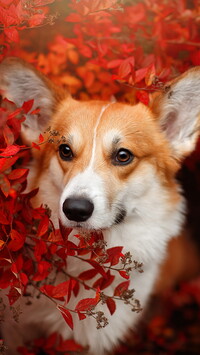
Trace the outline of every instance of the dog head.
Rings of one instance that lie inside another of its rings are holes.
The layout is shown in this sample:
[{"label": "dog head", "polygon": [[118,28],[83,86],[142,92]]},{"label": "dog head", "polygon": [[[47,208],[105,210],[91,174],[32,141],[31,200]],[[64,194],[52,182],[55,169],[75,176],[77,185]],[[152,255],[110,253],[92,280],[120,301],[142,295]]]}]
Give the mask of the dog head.
[{"label": "dog head", "polygon": [[43,198],[41,202],[45,203],[45,196],[52,210],[59,210],[58,215],[64,225],[68,227],[78,227],[86,229],[106,229],[144,214],[151,216],[151,210],[160,203],[160,213],[173,210],[174,206],[179,200],[179,195],[175,178],[176,173],[179,168],[181,160],[194,149],[198,135],[200,104],[200,68],[190,70],[175,80],[167,84],[165,89],[153,99],[149,108],[140,103],[133,106],[120,103],[104,102],[99,101],[79,102],[75,100],[67,93],[53,86],[49,81],[30,66],[14,58],[4,60],[0,67],[0,85],[3,95],[20,106],[29,99],[34,99],[34,108],[40,107],[40,113],[36,115],[28,115],[22,130],[22,134],[26,141],[33,141],[47,126],[51,126],[51,131],[59,133],[63,138],[60,142],[45,144],[34,158],[37,166],[35,177],[35,184],[40,186]]}]

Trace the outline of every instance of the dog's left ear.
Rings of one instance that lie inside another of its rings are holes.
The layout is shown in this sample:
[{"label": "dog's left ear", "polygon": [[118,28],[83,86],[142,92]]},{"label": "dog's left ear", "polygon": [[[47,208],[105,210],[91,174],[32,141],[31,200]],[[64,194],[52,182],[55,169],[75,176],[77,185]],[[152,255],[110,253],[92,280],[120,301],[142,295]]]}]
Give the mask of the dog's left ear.
[{"label": "dog's left ear", "polygon": [[26,120],[23,124],[22,129],[22,133],[27,142],[36,140],[41,132],[47,127],[50,119],[56,107],[60,101],[70,95],[62,89],[55,87],[52,82],[30,65],[18,58],[11,57],[4,60],[0,65],[0,90],[1,96],[5,97],[16,104],[17,107],[21,107],[23,103],[29,100],[34,99],[32,110],[39,108],[39,113],[34,115],[28,114],[26,116]]},{"label": "dog's left ear", "polygon": [[152,100],[151,107],[152,111],[160,122],[161,127],[172,147],[177,158],[182,159],[194,150],[200,131],[200,67],[196,67],[189,70],[177,78],[166,85],[162,94],[158,95]]}]

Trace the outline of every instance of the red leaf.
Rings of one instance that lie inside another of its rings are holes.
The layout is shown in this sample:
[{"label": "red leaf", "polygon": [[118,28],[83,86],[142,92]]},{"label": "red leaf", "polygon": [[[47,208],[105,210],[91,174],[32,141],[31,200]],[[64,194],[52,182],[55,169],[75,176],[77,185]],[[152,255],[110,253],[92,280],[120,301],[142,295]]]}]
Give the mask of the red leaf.
[{"label": "red leaf", "polygon": [[131,278],[130,277],[125,270],[119,270],[119,274],[124,278],[127,279]]},{"label": "red leaf", "polygon": [[41,220],[38,227],[38,235],[37,233],[38,237],[44,236],[43,235],[48,231],[49,227],[49,218],[46,214]]},{"label": "red leaf", "polygon": [[108,256],[108,257],[106,261],[106,263],[109,262],[111,263],[111,266],[117,265],[118,264],[121,257],[123,256],[122,251],[123,247],[119,246],[117,247],[115,247],[107,249],[106,252]]},{"label": "red leaf", "polygon": [[107,68],[109,68],[110,69],[118,67],[122,62],[124,60],[120,59],[115,59],[117,60],[113,60],[109,62],[108,61]]},{"label": "red leaf", "polygon": [[136,96],[139,101],[146,105],[150,104],[149,103],[149,95],[146,91],[140,90],[136,92]]},{"label": "red leaf", "polygon": [[190,56],[191,60],[193,65],[197,66],[200,65],[200,50],[196,50],[192,52]]},{"label": "red leaf", "polygon": [[131,281],[126,281],[121,283],[115,288],[114,292],[114,296],[118,296],[120,297],[123,293],[125,291],[128,289],[130,282]]},{"label": "red leaf", "polygon": [[67,240],[70,233],[71,233],[72,229],[73,228],[66,228],[66,227],[62,225],[61,221],[59,219],[59,226],[61,235],[63,239],[63,240]]},{"label": "red leaf", "polygon": [[148,70],[148,68],[144,67],[146,68],[142,68],[140,69],[135,71],[135,83],[137,83],[143,80],[145,77]]},{"label": "red leaf", "polygon": [[41,109],[39,108],[38,108],[34,109],[34,110],[29,113],[33,115],[40,113]]},{"label": "red leaf", "polygon": [[36,281],[40,281],[45,279],[49,274],[52,268],[52,265],[48,262],[44,260],[37,262],[37,264],[38,270],[36,274],[34,275],[33,280]]},{"label": "red leaf", "polygon": [[18,274],[21,270],[23,266],[23,262],[24,262],[21,253],[16,260],[16,261],[12,263],[11,270],[14,274]]},{"label": "red leaf", "polygon": [[155,65],[153,64],[151,65],[149,66],[151,67],[149,67],[145,77],[145,82],[147,86],[153,85],[152,84],[156,74]]},{"label": "red leaf", "polygon": [[45,346],[45,350],[48,349],[52,349],[56,343],[57,341],[58,335],[55,331],[55,333],[53,333],[48,337],[47,341],[47,345]]},{"label": "red leaf", "polygon": [[29,18],[28,22],[30,27],[35,27],[41,24],[42,24],[43,21],[46,17],[44,13],[38,13],[33,15]]},{"label": "red leaf", "polygon": [[28,282],[28,278],[26,274],[22,272],[19,274],[20,278],[20,279],[23,285],[26,286]]},{"label": "red leaf", "polygon": [[9,157],[15,155],[20,151],[20,147],[16,145],[12,145],[8,146],[5,150],[2,151],[0,155],[4,156],[5,157]]},{"label": "red leaf", "polygon": [[76,13],[72,13],[68,15],[65,19],[65,21],[70,22],[81,22],[82,20],[82,16]]},{"label": "red leaf", "polygon": [[75,342],[73,339],[69,339],[69,340],[62,341],[59,346],[57,346],[56,350],[60,352],[65,352],[66,355],[66,351],[73,352],[77,352],[77,351],[79,352],[83,350],[83,347]]},{"label": "red leaf", "polygon": [[12,240],[10,241],[8,245],[9,249],[9,250],[13,251],[17,251],[23,247],[25,240],[25,236],[21,234],[17,231],[13,229],[12,230],[10,234]]},{"label": "red leaf", "polygon": [[26,114],[30,111],[33,105],[34,101],[34,99],[32,99],[23,103],[22,108]]},{"label": "red leaf", "polygon": [[7,224],[5,225],[10,224],[10,222],[9,218],[3,210],[0,210],[0,224]]},{"label": "red leaf", "polygon": [[106,303],[111,315],[115,312],[116,308],[116,304],[114,300],[113,299],[109,297],[108,299],[107,297]]},{"label": "red leaf", "polygon": [[57,305],[57,307],[61,313],[66,322],[73,331],[73,319],[71,314],[69,310],[65,308],[61,305]]},{"label": "red leaf", "polygon": [[38,150],[40,150],[40,146],[34,142],[32,142],[32,147]]},{"label": "red leaf", "polygon": [[106,279],[102,277],[95,281],[95,283],[93,285],[94,288],[100,287],[101,290],[103,290],[109,286],[111,285],[115,278],[115,276],[110,273],[110,270],[108,270],[106,274],[107,274],[107,279]]},{"label": "red leaf", "polygon": [[10,120],[17,117],[22,111],[22,108],[17,108],[16,110],[9,114],[8,119],[9,120]]},{"label": "red leaf", "polygon": [[87,262],[95,268],[105,279],[107,279],[107,275],[103,268],[100,264],[93,260],[84,260]]},{"label": "red leaf", "polygon": [[87,311],[91,309],[92,308],[97,305],[100,299],[100,297],[99,288],[96,293],[96,296],[93,298],[86,298],[79,301],[75,308],[75,310],[80,312],[83,311]]},{"label": "red leaf", "polygon": [[41,256],[46,253],[47,249],[46,243],[44,241],[40,240],[38,241],[37,242],[35,248],[34,254],[37,261],[40,261],[41,260]]},{"label": "red leaf", "polygon": [[0,240],[0,250],[2,250],[4,248],[5,244],[6,243],[2,240]]},{"label": "red leaf", "polygon": [[15,30],[17,29],[13,27],[11,28],[6,28],[5,27],[4,32],[9,42],[14,42],[18,43],[19,41],[19,35],[17,30]]},{"label": "red leaf", "polygon": [[7,145],[8,146],[13,144],[15,140],[15,139],[14,135],[12,131],[7,124],[3,127],[3,133],[5,141]]},{"label": "red leaf", "polygon": [[13,287],[9,290],[9,294],[7,295],[8,297],[10,306],[12,306],[19,298],[21,296],[20,289],[15,289],[17,288]]},{"label": "red leaf", "polygon": [[64,282],[57,285],[58,286],[49,285],[45,285],[40,288],[41,292],[45,293],[46,294],[50,297],[52,297],[56,299],[59,299],[67,295],[68,295],[69,291],[70,291],[73,289],[73,285],[74,287],[76,281],[70,279],[70,280]]},{"label": "red leaf", "polygon": [[77,312],[79,319],[80,320],[82,320],[86,318],[86,315],[85,314],[78,311]]},{"label": "red leaf", "polygon": [[1,180],[1,184],[0,186],[1,190],[6,198],[7,197],[8,197],[10,189],[10,183],[6,176],[4,175],[2,175]]},{"label": "red leaf", "polygon": [[10,158],[11,157],[7,158],[0,158],[0,172],[3,172],[8,169],[18,160],[18,156],[17,156]]},{"label": "red leaf", "polygon": [[12,180],[20,179],[22,177],[27,175],[29,170],[30,169],[24,169],[20,168],[22,169],[14,169],[8,176],[9,179]]},{"label": "red leaf", "polygon": [[79,278],[82,280],[89,280],[96,276],[98,273],[99,272],[95,269],[91,269],[86,271],[85,271],[81,273],[78,277]]},{"label": "red leaf", "polygon": [[92,51],[90,47],[86,45],[82,45],[79,49],[80,53],[84,56],[88,58],[91,58],[92,56]]},{"label": "red leaf", "polygon": [[128,75],[132,73],[132,69],[134,68],[135,62],[135,58],[133,57],[128,57],[127,59],[123,60],[119,67],[118,72],[118,74],[120,78],[124,78]]},{"label": "red leaf", "polygon": [[41,133],[39,136],[39,143],[43,143],[44,142],[44,138]]},{"label": "red leaf", "polygon": [[80,289],[80,285],[79,282],[76,282],[76,283],[73,289],[73,293],[76,298],[78,294]]},{"label": "red leaf", "polygon": [[10,286],[11,286],[13,278],[14,277],[13,274],[10,269],[9,269],[5,270],[5,271],[1,273],[0,284],[1,289],[5,289],[9,287]]}]

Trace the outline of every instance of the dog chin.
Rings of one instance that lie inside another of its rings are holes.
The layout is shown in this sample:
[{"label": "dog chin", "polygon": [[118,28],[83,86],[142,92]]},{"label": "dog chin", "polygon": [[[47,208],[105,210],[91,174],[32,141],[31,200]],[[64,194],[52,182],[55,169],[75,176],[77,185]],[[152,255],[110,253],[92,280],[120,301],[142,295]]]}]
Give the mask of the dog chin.
[{"label": "dog chin", "polygon": [[106,221],[102,219],[98,221],[93,220],[95,219],[84,221],[76,221],[68,220],[68,219],[64,217],[63,213],[61,213],[60,220],[61,223],[63,227],[75,229],[81,231],[100,231],[102,232],[107,230],[116,225],[123,223],[127,215],[127,211],[123,208],[120,208],[116,213],[111,215]]},{"label": "dog chin", "polygon": [[106,230],[112,226],[112,224],[108,226],[95,226],[91,225],[88,223],[61,223],[63,224],[65,228],[69,228],[76,229],[76,230],[84,232],[84,231],[88,232],[97,231],[102,231]]},{"label": "dog chin", "polygon": [[90,232],[95,231],[100,231],[102,232],[107,230],[114,226],[115,226],[122,223],[123,222],[126,215],[126,213],[122,213],[124,214],[117,215],[111,223],[99,225],[94,225],[87,222],[76,222],[66,221],[62,222],[62,225],[66,228],[70,228],[75,229],[81,231],[86,231]]}]

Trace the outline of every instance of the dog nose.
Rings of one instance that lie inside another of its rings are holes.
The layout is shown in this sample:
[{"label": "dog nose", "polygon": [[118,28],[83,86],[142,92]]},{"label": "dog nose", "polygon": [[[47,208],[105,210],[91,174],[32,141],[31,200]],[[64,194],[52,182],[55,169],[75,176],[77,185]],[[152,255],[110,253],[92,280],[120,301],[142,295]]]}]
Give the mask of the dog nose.
[{"label": "dog nose", "polygon": [[94,208],[94,206],[92,202],[86,199],[82,198],[68,198],[64,201],[63,206],[63,211],[66,217],[70,220],[78,222],[83,222],[87,220],[92,215]]}]

